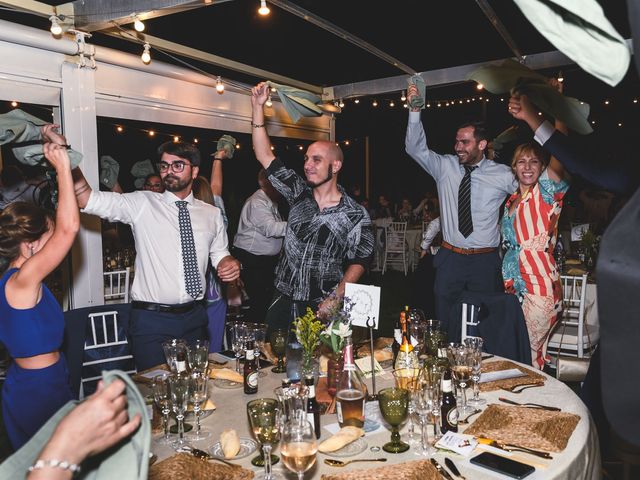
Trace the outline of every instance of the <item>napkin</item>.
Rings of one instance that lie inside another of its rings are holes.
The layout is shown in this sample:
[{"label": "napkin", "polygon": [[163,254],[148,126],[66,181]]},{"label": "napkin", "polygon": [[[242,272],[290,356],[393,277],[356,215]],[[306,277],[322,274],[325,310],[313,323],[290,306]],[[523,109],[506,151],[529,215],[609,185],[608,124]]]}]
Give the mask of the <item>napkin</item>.
[{"label": "napkin", "polygon": [[521,377],[522,376],[526,376],[526,374],[519,370],[514,368],[515,369],[501,370],[490,372],[482,373],[481,378],[478,383],[484,383],[513,378]]},{"label": "napkin", "polygon": [[304,117],[322,116],[322,111],[318,104],[322,102],[321,98],[317,95],[307,91],[293,87],[282,85],[270,81],[266,83],[270,88],[274,88],[284,107],[293,122],[297,123],[303,115]]}]

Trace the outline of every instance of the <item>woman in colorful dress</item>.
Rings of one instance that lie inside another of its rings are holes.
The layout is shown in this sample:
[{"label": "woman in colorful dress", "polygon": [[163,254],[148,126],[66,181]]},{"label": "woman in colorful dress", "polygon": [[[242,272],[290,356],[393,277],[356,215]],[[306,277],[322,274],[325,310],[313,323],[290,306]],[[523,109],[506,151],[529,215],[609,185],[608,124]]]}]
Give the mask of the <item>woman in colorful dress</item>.
[{"label": "woman in colorful dress", "polygon": [[48,419],[72,397],[65,358],[60,351],[65,327],[62,309],[43,281],[65,258],[79,229],[79,211],[74,192],[69,159],[66,149],[66,140],[54,131],[54,125],[42,126],[45,156],[57,173],[59,198],[55,220],[50,212],[29,203],[17,202],[6,207],[0,214],[0,341],[5,345],[12,359],[2,390],[2,414],[8,435],[14,449],[18,449],[31,438]]},{"label": "woman in colorful dress", "polygon": [[563,166],[552,156],[550,160],[548,155],[537,143],[527,143],[517,147],[512,160],[512,168],[519,184],[518,190],[507,200],[501,224],[504,253],[502,269],[505,291],[517,295],[522,305],[530,341],[533,366],[540,369],[544,368],[548,336],[562,307],[562,293],[559,273],[556,267],[553,253],[557,238],[557,227],[564,196],[569,186],[565,180]]}]

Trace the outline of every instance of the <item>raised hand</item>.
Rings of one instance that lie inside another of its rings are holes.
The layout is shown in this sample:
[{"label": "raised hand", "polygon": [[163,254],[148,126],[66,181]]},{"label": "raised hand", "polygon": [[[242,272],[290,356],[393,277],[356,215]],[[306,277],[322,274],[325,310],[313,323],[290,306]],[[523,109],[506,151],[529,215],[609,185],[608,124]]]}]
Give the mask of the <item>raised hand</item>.
[{"label": "raised hand", "polygon": [[70,162],[67,151],[66,146],[64,146],[54,142],[50,142],[43,145],[43,150],[45,157],[58,172],[61,169],[70,169]]},{"label": "raised hand", "polygon": [[44,144],[48,142],[59,144],[57,145],[67,145],[67,140],[63,135],[58,132],[60,126],[56,124],[47,124],[41,127],[41,133]]},{"label": "raised hand", "polygon": [[266,82],[260,82],[257,86],[252,88],[251,92],[252,96],[251,97],[253,107],[261,107],[265,104],[268,99],[269,95],[269,87]]},{"label": "raised hand", "polygon": [[[420,95],[417,88],[415,84],[409,84],[407,91],[407,102],[410,106],[411,100],[416,97],[419,97]],[[421,109],[417,108],[413,108],[412,106],[411,111],[418,111]]]}]

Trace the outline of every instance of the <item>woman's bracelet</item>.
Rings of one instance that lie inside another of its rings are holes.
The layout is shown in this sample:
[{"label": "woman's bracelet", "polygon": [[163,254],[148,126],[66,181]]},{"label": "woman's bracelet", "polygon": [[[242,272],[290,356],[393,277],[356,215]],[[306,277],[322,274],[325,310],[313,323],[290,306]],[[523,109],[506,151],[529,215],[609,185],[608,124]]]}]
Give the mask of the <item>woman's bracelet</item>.
[{"label": "woman's bracelet", "polygon": [[255,124],[253,123],[251,124],[253,128],[264,128],[265,126],[265,124]]},{"label": "woman's bracelet", "polygon": [[58,468],[72,472],[73,475],[77,474],[81,471],[81,467],[77,464],[74,464],[67,461],[62,461],[55,459],[44,460],[39,458],[33,465],[28,468],[28,471],[31,472],[45,468]]}]

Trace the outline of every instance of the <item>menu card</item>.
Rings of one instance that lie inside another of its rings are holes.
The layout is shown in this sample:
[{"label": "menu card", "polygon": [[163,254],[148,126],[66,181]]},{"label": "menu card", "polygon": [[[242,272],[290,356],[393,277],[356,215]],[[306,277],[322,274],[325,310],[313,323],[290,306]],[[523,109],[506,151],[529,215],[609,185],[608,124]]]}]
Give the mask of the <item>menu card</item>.
[{"label": "menu card", "polygon": [[449,431],[447,431],[434,446],[437,448],[449,450],[464,456],[469,456],[478,444],[478,441],[473,436]]}]

